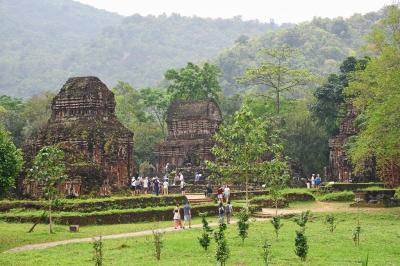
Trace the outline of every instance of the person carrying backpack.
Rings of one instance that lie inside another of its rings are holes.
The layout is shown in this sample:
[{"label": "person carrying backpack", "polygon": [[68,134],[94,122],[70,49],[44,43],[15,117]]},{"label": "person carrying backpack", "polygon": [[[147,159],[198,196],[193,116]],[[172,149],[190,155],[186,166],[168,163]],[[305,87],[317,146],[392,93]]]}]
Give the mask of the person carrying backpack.
[{"label": "person carrying backpack", "polygon": [[224,222],[225,209],[222,202],[220,202],[219,205],[218,211],[219,219],[219,223],[221,224],[225,223]]},{"label": "person carrying backpack", "polygon": [[233,208],[229,200],[226,206],[225,205],[225,209],[227,224],[230,224],[230,220],[233,212]]}]

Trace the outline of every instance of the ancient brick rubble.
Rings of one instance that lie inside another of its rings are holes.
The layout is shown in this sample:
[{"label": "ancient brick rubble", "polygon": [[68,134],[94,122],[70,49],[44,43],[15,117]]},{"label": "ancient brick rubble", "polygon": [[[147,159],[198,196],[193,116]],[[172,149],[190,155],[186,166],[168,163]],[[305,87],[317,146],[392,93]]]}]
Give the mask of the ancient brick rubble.
[{"label": "ancient brick rubble", "polygon": [[[113,93],[96,77],[76,77],[68,80],[52,101],[52,114],[47,124],[38,135],[27,142],[24,149],[28,168],[35,155],[43,146],[56,144],[65,151],[67,168],[70,179],[58,188],[65,193],[84,194],[92,191],[99,192],[101,187],[108,186],[117,189],[126,186],[130,176],[134,173],[133,152],[133,134],[118,121],[115,114],[115,101]],[[25,180],[23,187],[24,192],[28,194],[40,194],[40,187],[33,183]]]},{"label": "ancient brick rubble", "polygon": [[350,102],[347,106],[347,111],[346,115],[342,121],[340,125],[340,129],[339,134],[329,140],[329,148],[330,152],[329,157],[329,165],[327,169],[327,177],[329,181],[348,182],[353,181],[360,182],[369,181],[373,181],[376,179],[375,168],[375,164],[373,160],[366,160],[364,170],[360,173],[354,173],[353,169],[347,154],[345,148],[346,143],[350,137],[358,133],[358,132],[354,124],[355,119],[357,115],[353,106]]},{"label": "ancient brick rubble", "polygon": [[198,167],[203,165],[205,160],[212,160],[213,156],[210,151],[214,144],[212,137],[217,130],[222,120],[221,112],[217,103],[213,100],[206,100],[204,101],[177,101],[171,104],[168,110],[167,119],[167,138],[163,143],[159,144],[155,147],[156,169],[159,173],[163,172],[166,164],[180,168],[185,166],[194,167]]}]

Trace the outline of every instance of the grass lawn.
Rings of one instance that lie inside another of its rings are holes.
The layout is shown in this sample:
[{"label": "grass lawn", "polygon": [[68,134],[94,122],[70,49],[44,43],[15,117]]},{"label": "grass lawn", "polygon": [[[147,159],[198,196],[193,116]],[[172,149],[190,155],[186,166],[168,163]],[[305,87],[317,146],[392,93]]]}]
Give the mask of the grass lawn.
[{"label": "grass lawn", "polygon": [[[237,225],[230,225],[226,232],[231,253],[227,265],[263,265],[261,254],[261,244],[264,239],[269,239],[272,246],[272,265],[361,265],[360,261],[369,255],[369,265],[400,265],[400,207],[375,211],[361,211],[360,216],[362,230],[360,248],[355,247],[352,240],[352,229],[356,226],[357,212],[346,212],[334,213],[339,221],[335,233],[330,233],[324,223],[325,213],[315,213],[307,227],[306,233],[309,243],[309,253],[306,263],[301,263],[294,253],[294,241],[297,225],[290,220],[284,220],[284,225],[281,230],[280,239],[276,241],[270,221],[251,222],[249,237],[242,245],[237,235]],[[197,237],[202,233],[200,228],[164,234],[164,248],[162,252],[161,261],[157,262],[153,257],[152,236],[134,238],[118,239],[104,241],[104,265],[215,265],[214,256],[215,248],[214,243],[206,253],[198,244]],[[93,265],[92,259],[92,243],[78,243],[41,250],[22,252],[10,254],[3,253],[0,257],[0,265]],[[114,230],[121,232],[125,226],[136,228],[147,224],[130,224],[132,225],[118,225],[85,227],[86,234],[107,230],[107,235]],[[26,234],[24,230],[19,230],[14,236]],[[4,223],[0,228],[0,232],[7,227]],[[54,236],[67,234],[67,232],[59,232]],[[42,234],[46,233],[41,228]],[[46,240],[44,236],[41,240]]]}]

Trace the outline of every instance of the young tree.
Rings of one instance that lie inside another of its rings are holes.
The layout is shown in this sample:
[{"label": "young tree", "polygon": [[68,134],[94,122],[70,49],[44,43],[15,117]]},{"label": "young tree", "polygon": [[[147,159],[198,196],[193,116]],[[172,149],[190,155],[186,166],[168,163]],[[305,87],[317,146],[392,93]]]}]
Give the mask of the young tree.
[{"label": "young tree", "polygon": [[170,69],[165,73],[165,79],[169,81],[168,92],[171,96],[172,100],[203,100],[209,98],[218,99],[218,94],[221,90],[218,79],[220,72],[218,67],[209,63],[205,63],[201,66],[189,62],[187,66],[178,70]]},{"label": "young tree", "polygon": [[276,113],[279,114],[281,105],[281,97],[282,93],[307,85],[312,80],[312,76],[308,71],[301,69],[294,69],[290,67],[290,63],[298,52],[297,50],[286,46],[275,48],[266,48],[259,51],[268,58],[259,66],[255,68],[250,68],[246,70],[243,76],[238,79],[239,83],[251,85],[261,85],[266,86],[271,90],[275,97],[275,103]]},{"label": "young tree", "polygon": [[270,265],[271,257],[271,245],[267,239],[265,239],[262,246],[263,251],[262,256],[263,254],[263,258],[265,265],[266,266]]},{"label": "young tree", "polygon": [[295,223],[300,226],[303,231],[305,231],[306,225],[310,217],[311,213],[311,211],[309,210],[305,211],[304,210],[301,214],[294,218]]},{"label": "young tree", "polygon": [[23,164],[23,159],[21,151],[14,145],[8,132],[4,128],[0,126],[0,187],[0,198],[4,197],[7,192],[11,188],[15,186],[16,179],[20,171]]},{"label": "young tree", "polygon": [[[246,209],[248,210],[249,201],[248,198],[248,185],[251,180],[266,180],[272,176],[281,174],[284,169],[288,169],[286,163],[281,155],[282,146],[277,143],[277,137],[268,129],[266,121],[255,116],[245,104],[239,111],[235,113],[233,121],[228,124],[223,124],[219,129],[215,136],[216,144],[212,151],[215,156],[215,161],[206,161],[207,167],[213,172],[227,179],[244,183],[246,188]],[[266,154],[268,158],[265,159]]]},{"label": "young tree", "polygon": [[248,236],[249,222],[249,215],[248,211],[242,209],[239,213],[238,217],[239,219],[237,224],[238,228],[238,232],[239,236],[242,240],[242,245],[244,242],[245,238],[249,237]]},{"label": "young tree", "polygon": [[307,238],[305,235],[305,234],[304,230],[298,230],[296,231],[295,246],[295,254],[303,261],[305,261],[307,256],[308,250],[309,246],[308,248]]},{"label": "young tree", "polygon": [[206,252],[211,242],[211,238],[210,235],[212,232],[213,231],[210,227],[206,219],[206,213],[201,213],[202,221],[203,232],[201,237],[198,237],[199,243],[204,249]]},{"label": "young tree", "polygon": [[52,207],[59,194],[57,187],[66,177],[65,173],[64,156],[64,152],[55,146],[46,146],[41,149],[37,154],[34,159],[32,167],[28,172],[28,177],[38,182],[43,188],[46,196],[48,200],[48,208],[49,227],[50,233],[53,233],[52,220]]},{"label": "young tree", "polygon": [[161,251],[163,247],[163,238],[164,232],[163,232],[159,230],[154,230],[156,229],[152,230],[153,239],[154,251],[154,255],[158,262],[160,260],[161,256]]},{"label": "young tree", "polygon": [[93,257],[92,259],[95,264],[95,266],[102,266],[103,264],[103,245],[102,236],[101,236],[97,239],[98,240],[94,239],[93,244],[93,250],[94,252]]},{"label": "young tree", "polygon": [[219,225],[219,230],[215,232],[214,233],[214,237],[217,245],[216,250],[216,259],[220,266],[225,266],[225,264],[229,257],[230,253],[230,252],[224,231],[226,230],[226,224],[222,223],[220,224]]}]

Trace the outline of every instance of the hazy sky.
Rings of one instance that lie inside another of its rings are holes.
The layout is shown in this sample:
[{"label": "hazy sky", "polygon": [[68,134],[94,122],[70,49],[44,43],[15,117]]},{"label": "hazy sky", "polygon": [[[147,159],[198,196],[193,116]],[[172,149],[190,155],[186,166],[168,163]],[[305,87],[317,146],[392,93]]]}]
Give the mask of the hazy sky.
[{"label": "hazy sky", "polygon": [[372,11],[376,11],[385,5],[393,3],[393,0],[75,0],[99,8],[125,15],[131,15],[137,13],[144,15],[153,14],[153,15],[177,13],[187,16],[197,15],[201,17],[224,18],[229,18],[240,14],[245,19],[258,19],[262,21],[268,21],[272,17],[277,23],[288,22],[299,22],[309,20],[315,16],[328,17],[335,17],[340,16],[347,17],[355,13],[366,13]]}]

